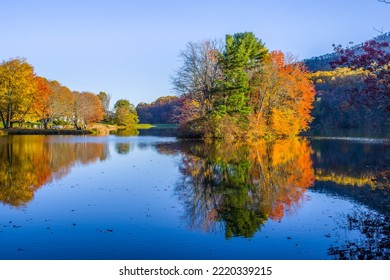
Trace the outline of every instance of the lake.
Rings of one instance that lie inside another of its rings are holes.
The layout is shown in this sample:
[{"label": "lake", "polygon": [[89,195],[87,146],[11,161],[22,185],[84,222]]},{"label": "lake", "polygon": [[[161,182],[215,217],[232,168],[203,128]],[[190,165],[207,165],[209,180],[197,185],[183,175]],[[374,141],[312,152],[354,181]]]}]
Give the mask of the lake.
[{"label": "lake", "polygon": [[255,143],[251,145],[218,143],[211,144],[198,141],[179,141],[166,131],[140,131],[138,136],[0,136],[0,259],[245,259],[315,259],[390,259],[390,144],[387,140],[367,138],[338,138],[314,137]]}]

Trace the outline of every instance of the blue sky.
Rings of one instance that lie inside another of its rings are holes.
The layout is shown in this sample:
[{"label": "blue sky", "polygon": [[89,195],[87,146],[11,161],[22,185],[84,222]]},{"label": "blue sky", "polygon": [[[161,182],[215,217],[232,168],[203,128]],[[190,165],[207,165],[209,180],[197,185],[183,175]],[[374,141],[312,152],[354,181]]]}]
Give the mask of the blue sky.
[{"label": "blue sky", "polygon": [[125,98],[135,105],[141,102],[151,102],[161,96],[173,94],[168,77],[180,66],[179,53],[188,41],[199,41],[205,39],[223,39],[226,34],[250,31],[263,41],[270,50],[278,49],[292,54],[301,59],[319,55],[332,51],[332,44],[346,44],[351,41],[358,43],[380,34],[374,28],[390,32],[390,6],[374,0],[337,0],[323,1],[253,0],[226,1],[199,0],[193,1],[165,0],[121,1],[117,0],[95,1],[70,0],[66,1],[27,1],[17,0],[11,1],[1,0],[0,33],[0,60],[7,60],[14,57],[25,57],[35,68],[37,74],[52,80],[56,80],[73,90],[98,92],[105,91],[112,95],[111,107],[117,99]]}]

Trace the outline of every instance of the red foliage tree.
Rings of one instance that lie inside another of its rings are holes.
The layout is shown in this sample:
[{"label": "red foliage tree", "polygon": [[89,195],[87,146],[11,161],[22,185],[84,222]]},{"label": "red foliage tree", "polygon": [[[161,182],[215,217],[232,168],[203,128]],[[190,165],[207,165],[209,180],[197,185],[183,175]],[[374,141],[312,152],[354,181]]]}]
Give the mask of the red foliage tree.
[{"label": "red foliage tree", "polygon": [[385,41],[370,40],[364,43],[362,47],[344,48],[340,45],[334,47],[339,56],[336,60],[330,63],[332,68],[341,67],[349,67],[353,69],[363,69],[367,71],[364,80],[364,87],[361,89],[355,88],[354,91],[358,94],[360,98],[353,98],[351,102],[361,101],[363,105],[380,107],[385,106],[386,110],[390,111],[390,56],[389,43]]}]

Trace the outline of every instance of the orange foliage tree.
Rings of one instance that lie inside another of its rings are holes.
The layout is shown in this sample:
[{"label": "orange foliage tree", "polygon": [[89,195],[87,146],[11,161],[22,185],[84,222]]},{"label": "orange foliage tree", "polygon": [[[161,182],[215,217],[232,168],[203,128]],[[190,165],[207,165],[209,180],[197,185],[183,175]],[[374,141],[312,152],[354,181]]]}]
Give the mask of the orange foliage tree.
[{"label": "orange foliage tree", "polygon": [[80,129],[84,126],[86,126],[91,123],[101,121],[103,118],[104,113],[103,108],[101,101],[98,96],[92,93],[88,92],[84,92],[80,93],[75,91],[73,94],[73,113],[71,118],[74,125],[76,129]]},{"label": "orange foliage tree", "polygon": [[73,95],[69,88],[60,84],[59,82],[55,81],[51,81],[50,86],[51,94],[49,100],[49,117],[51,121],[58,119],[67,119],[71,117],[73,112],[72,111]]},{"label": "orange foliage tree", "polygon": [[303,64],[290,62],[281,51],[274,51],[269,54],[261,68],[257,72],[253,74],[251,82],[252,86],[252,90],[250,98],[250,103],[253,111],[249,116],[249,129],[248,135],[250,139],[255,140],[267,136],[283,137],[284,136],[297,135],[299,132],[307,129],[312,119],[310,113],[312,108],[315,94],[314,86],[308,76],[308,72]]},{"label": "orange foliage tree", "polygon": [[32,109],[30,115],[32,116],[29,118],[34,117],[40,119],[43,123],[46,129],[47,127],[47,122],[49,115],[51,90],[49,81],[42,77],[37,76],[35,79],[36,81],[36,87],[37,87],[34,101],[32,104]]}]

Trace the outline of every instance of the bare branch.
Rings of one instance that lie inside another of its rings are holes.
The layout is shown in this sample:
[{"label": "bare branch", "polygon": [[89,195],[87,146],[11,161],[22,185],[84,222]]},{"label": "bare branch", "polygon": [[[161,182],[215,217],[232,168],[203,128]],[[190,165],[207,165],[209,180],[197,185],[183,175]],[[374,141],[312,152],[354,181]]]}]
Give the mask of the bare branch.
[{"label": "bare branch", "polygon": [[387,3],[385,4],[390,4],[390,0],[377,0],[380,2]]},{"label": "bare branch", "polygon": [[374,31],[375,31],[381,34],[382,36],[384,33],[383,26],[380,30],[374,27],[373,26]]}]

